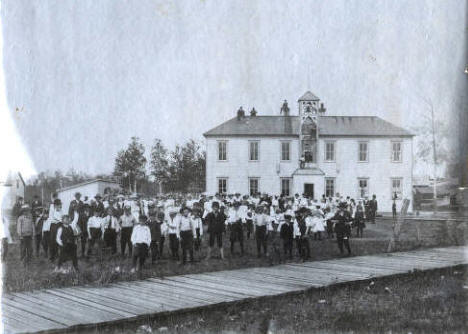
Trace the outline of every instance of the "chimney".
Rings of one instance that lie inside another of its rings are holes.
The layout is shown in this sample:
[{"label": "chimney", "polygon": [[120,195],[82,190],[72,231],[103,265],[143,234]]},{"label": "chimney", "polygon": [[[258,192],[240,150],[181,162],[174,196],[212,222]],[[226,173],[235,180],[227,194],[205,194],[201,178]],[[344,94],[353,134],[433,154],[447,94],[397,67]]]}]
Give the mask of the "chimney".
[{"label": "chimney", "polygon": [[251,117],[255,117],[257,114],[257,110],[256,112],[255,108],[252,108],[251,112],[250,110],[250,115]]},{"label": "chimney", "polygon": [[241,119],[245,117],[245,112],[242,107],[242,105],[237,112],[237,120],[243,120]]},{"label": "chimney", "polygon": [[289,112],[290,110],[288,106],[287,100],[284,100],[284,102],[280,110],[280,115],[285,116],[289,116]]},{"label": "chimney", "polygon": [[319,113],[323,115],[326,111],[326,108],[324,108],[324,104],[322,103],[320,103],[320,107],[318,111],[319,111]]}]

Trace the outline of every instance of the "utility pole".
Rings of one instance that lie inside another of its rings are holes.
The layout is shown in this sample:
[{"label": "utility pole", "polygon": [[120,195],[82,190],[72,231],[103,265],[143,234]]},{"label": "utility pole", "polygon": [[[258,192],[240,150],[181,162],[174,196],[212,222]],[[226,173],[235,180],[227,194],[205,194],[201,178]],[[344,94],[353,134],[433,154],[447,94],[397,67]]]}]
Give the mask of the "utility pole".
[{"label": "utility pole", "polygon": [[430,103],[431,111],[432,130],[433,152],[433,172],[434,176],[433,187],[433,197],[434,213],[437,213],[437,152],[436,148],[435,131],[435,126],[434,111],[432,102]]}]

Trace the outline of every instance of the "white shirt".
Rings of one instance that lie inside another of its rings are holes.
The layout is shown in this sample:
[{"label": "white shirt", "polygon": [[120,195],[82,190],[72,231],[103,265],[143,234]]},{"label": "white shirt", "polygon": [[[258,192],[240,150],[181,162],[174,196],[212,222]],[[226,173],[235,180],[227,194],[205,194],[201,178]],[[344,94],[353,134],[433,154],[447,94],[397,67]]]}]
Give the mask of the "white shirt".
[{"label": "white shirt", "polygon": [[257,214],[254,219],[254,222],[255,226],[266,226],[270,223],[271,219],[271,218],[269,215],[265,214]]},{"label": "white shirt", "polygon": [[193,235],[196,235],[196,230],[198,227],[199,231],[201,237],[203,234],[203,229],[202,220],[201,218],[196,216],[192,216],[192,224],[194,228],[195,234]]},{"label": "white shirt", "polygon": [[133,245],[141,243],[146,243],[149,247],[151,243],[151,233],[149,227],[145,225],[135,225],[133,229],[131,237],[131,241]]},{"label": "white shirt", "polygon": [[102,222],[103,230],[107,229],[105,228],[110,228],[115,230],[117,232],[121,231],[120,230],[119,218],[118,220],[118,218],[114,216],[109,215],[103,218],[102,217]]},{"label": "white shirt", "polygon": [[137,222],[135,218],[132,214],[129,214],[128,216],[125,214],[123,214],[120,218],[121,227],[123,228],[126,227],[133,227]]},{"label": "white shirt", "polygon": [[168,234],[176,234],[177,236],[179,235],[178,226],[179,228],[178,223],[179,215],[177,215],[173,218],[172,218],[169,216],[166,221],[167,228],[168,230]]},{"label": "white shirt", "polygon": [[90,229],[93,228],[102,229],[102,219],[101,217],[91,216],[88,221],[87,228],[88,232],[88,236],[91,236]]},{"label": "white shirt", "polygon": [[189,216],[180,215],[178,221],[178,227],[179,233],[183,231],[192,231],[195,235],[195,231],[194,227],[192,223],[192,218]]},{"label": "white shirt", "polygon": [[240,219],[243,224],[245,221],[245,217],[239,208],[238,210],[233,209],[229,211],[228,222],[230,224],[232,224],[236,222]]}]

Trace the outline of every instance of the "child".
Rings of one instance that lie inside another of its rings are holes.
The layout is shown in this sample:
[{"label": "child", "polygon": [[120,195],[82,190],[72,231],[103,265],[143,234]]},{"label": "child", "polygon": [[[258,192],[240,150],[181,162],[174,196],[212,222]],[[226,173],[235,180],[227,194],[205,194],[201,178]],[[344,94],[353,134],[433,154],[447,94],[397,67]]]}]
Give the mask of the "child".
[{"label": "child", "polygon": [[357,232],[357,237],[363,237],[363,230],[365,227],[365,219],[364,208],[361,201],[360,200],[354,212],[354,225],[356,226]]},{"label": "child", "polygon": [[201,210],[194,210],[194,214],[192,216],[192,224],[194,225],[195,233],[194,247],[195,251],[199,251],[201,246],[201,238],[203,235],[203,227],[202,220],[201,216],[202,214]]},{"label": "child", "polygon": [[56,241],[59,246],[61,250],[57,265],[55,271],[60,271],[62,265],[66,260],[71,260],[73,265],[74,270],[78,271],[77,253],[77,249],[75,237],[75,232],[70,223],[70,219],[68,215],[63,215],[62,220],[62,225],[58,228],[57,232]]},{"label": "child", "polygon": [[32,239],[35,234],[35,225],[32,219],[32,216],[28,205],[23,205],[21,209],[20,214],[17,221],[17,231],[20,241],[20,246],[21,260],[23,260],[26,267],[31,259],[33,250],[32,247]]},{"label": "child", "polygon": [[141,271],[148,253],[148,250],[151,244],[151,233],[150,228],[146,225],[147,217],[144,215],[140,215],[138,224],[133,227],[131,238],[131,242],[133,246],[133,253],[132,268],[131,273],[134,273],[136,270]]},{"label": "child", "polygon": [[93,211],[93,216],[89,218],[87,226],[87,228],[89,243],[87,255],[90,256],[95,243],[97,243],[99,247],[102,234],[102,218],[100,217],[100,213],[97,209]]},{"label": "child", "polygon": [[288,254],[290,259],[292,259],[292,252],[294,236],[294,228],[293,223],[291,219],[292,218],[290,214],[285,214],[284,216],[284,220],[285,222],[281,225],[280,232],[280,236],[283,242],[284,255]]},{"label": "child", "polygon": [[113,255],[117,253],[117,235],[120,230],[119,218],[118,220],[117,212],[114,213],[114,209],[111,207],[107,207],[107,217],[102,218],[103,222],[103,234],[105,246],[106,248],[110,248]]},{"label": "child", "polygon": [[36,255],[38,258],[40,254],[40,250],[42,242],[42,229],[44,221],[47,219],[47,215],[45,215],[42,209],[42,207],[37,207],[33,210],[35,210],[35,221],[34,219],[35,225],[35,245]]}]

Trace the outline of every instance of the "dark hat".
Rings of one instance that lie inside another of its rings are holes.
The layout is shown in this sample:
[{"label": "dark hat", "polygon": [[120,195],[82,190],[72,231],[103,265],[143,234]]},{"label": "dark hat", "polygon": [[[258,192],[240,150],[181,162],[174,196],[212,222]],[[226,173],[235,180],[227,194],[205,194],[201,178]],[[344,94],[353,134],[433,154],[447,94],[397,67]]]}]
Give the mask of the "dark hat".
[{"label": "dark hat", "polygon": [[77,192],[73,195],[76,197],[81,197],[81,193],[79,192]]},{"label": "dark hat", "polygon": [[97,199],[99,198],[100,200],[102,198],[100,194],[98,194],[100,193],[96,194],[94,198]]},{"label": "dark hat", "polygon": [[139,215],[139,220],[141,221],[145,221],[146,222],[148,218],[147,217],[146,215]]},{"label": "dark hat", "polygon": [[62,205],[62,203],[60,199],[55,199],[53,203],[55,205]]},{"label": "dark hat", "polygon": [[216,207],[219,208],[220,206],[219,202],[215,201],[213,202],[212,203],[212,208]]},{"label": "dark hat", "polygon": [[346,202],[341,202],[340,204],[339,202],[338,208],[341,209],[347,209],[347,205],[348,206]]},{"label": "dark hat", "polygon": [[238,201],[234,201],[233,205],[234,207],[238,207],[242,204]]}]

